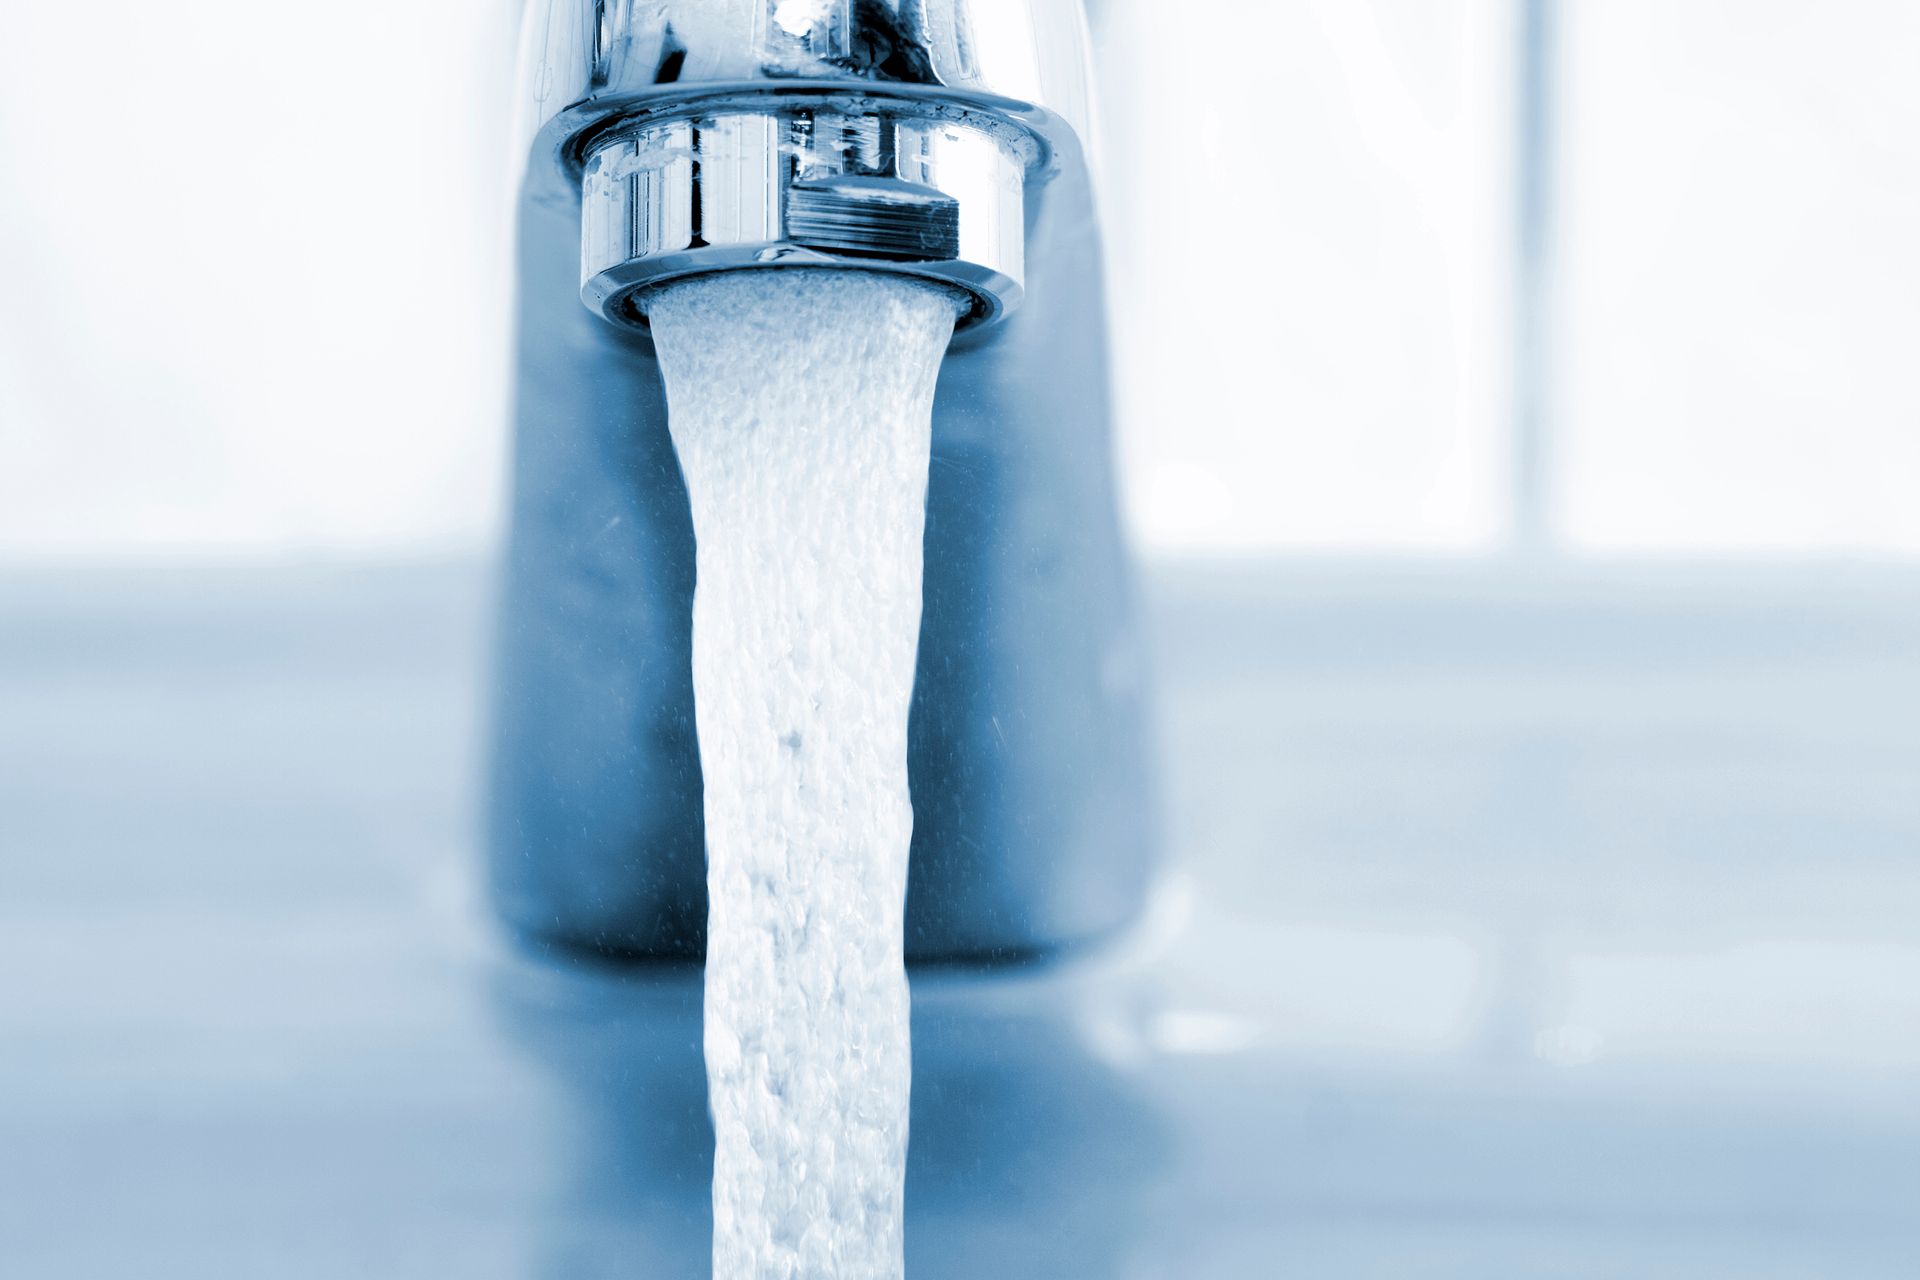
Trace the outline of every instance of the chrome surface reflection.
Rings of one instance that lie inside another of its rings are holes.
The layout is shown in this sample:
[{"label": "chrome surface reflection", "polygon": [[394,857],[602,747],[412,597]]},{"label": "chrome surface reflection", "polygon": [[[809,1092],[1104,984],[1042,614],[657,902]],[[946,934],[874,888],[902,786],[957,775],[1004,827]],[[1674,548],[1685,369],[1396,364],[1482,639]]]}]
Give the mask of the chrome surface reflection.
[{"label": "chrome surface reflection", "polygon": [[582,297],[590,308],[609,322],[645,326],[646,291],[688,276],[726,270],[803,266],[898,271],[960,288],[972,301],[959,326],[991,325],[1020,303],[1024,273],[1024,176],[1037,148],[1023,131],[974,111],[931,112],[924,103],[834,103],[833,98],[786,100],[770,109],[762,98],[705,103],[685,116],[651,117],[593,142],[582,176]]}]

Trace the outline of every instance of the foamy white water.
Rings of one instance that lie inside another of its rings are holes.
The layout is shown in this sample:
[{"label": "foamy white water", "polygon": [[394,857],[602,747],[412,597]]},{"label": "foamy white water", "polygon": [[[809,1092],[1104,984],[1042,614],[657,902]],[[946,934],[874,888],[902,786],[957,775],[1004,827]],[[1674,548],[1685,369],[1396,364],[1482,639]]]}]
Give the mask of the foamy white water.
[{"label": "foamy white water", "polygon": [[911,818],[907,773],[907,726],[921,608],[922,542],[934,384],[956,315],[950,294],[927,284],[866,272],[775,270],[702,277],[665,290],[650,311],[668,394],[671,429],[687,481],[698,545],[693,670],[705,798],[710,903],[704,1046],[716,1136],[713,1255],[715,1280],[862,1280],[903,1275],[903,1205],[910,1074],[908,990],[903,960],[903,915]]}]

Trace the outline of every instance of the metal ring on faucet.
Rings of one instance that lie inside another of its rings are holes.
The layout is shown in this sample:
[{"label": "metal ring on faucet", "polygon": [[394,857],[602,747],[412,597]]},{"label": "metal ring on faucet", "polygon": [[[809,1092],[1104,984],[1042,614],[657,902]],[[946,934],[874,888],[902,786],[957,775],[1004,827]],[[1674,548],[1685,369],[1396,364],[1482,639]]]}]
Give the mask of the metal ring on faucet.
[{"label": "metal ring on faucet", "polygon": [[993,324],[1018,305],[1024,288],[1025,176],[1037,153],[1031,139],[1013,126],[903,102],[867,101],[858,107],[804,98],[763,97],[758,103],[718,102],[696,113],[649,119],[602,134],[587,149],[581,180],[582,301],[615,324],[645,328],[647,291],[675,279],[721,270],[800,266],[894,270],[959,287],[973,302],[960,327]]}]

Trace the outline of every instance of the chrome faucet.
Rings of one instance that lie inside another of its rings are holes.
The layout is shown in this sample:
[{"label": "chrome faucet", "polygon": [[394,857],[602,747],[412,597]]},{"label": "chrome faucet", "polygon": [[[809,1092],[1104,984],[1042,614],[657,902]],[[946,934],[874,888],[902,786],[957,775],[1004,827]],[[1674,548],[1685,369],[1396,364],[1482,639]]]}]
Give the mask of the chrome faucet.
[{"label": "chrome faucet", "polygon": [[1143,667],[1112,471],[1102,259],[1089,166],[1085,20],[1079,0],[529,0],[523,33],[514,489],[502,600],[488,834],[494,901],[513,927],[549,945],[620,954],[698,955],[705,922],[703,824],[689,663],[694,538],[647,329],[648,292],[674,279],[711,271],[806,266],[895,271],[946,282],[971,299],[938,382],[925,544],[924,612],[909,738],[914,812],[906,945],[915,962],[1037,955],[1114,932],[1139,912],[1153,852]]}]

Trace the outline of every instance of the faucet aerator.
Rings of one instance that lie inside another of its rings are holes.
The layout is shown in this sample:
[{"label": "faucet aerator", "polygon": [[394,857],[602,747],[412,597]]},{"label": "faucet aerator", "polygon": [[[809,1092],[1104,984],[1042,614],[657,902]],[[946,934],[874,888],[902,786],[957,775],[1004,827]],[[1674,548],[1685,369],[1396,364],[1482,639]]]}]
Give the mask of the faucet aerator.
[{"label": "faucet aerator", "polygon": [[958,288],[969,299],[959,327],[991,326],[1019,305],[1024,285],[1025,175],[1045,154],[1036,137],[1013,122],[931,99],[824,103],[817,97],[763,93],[753,100],[664,109],[614,127],[589,145],[581,177],[581,295],[588,308],[615,324],[645,329],[648,292],[668,282],[717,271],[790,266],[855,268],[905,273]]}]

